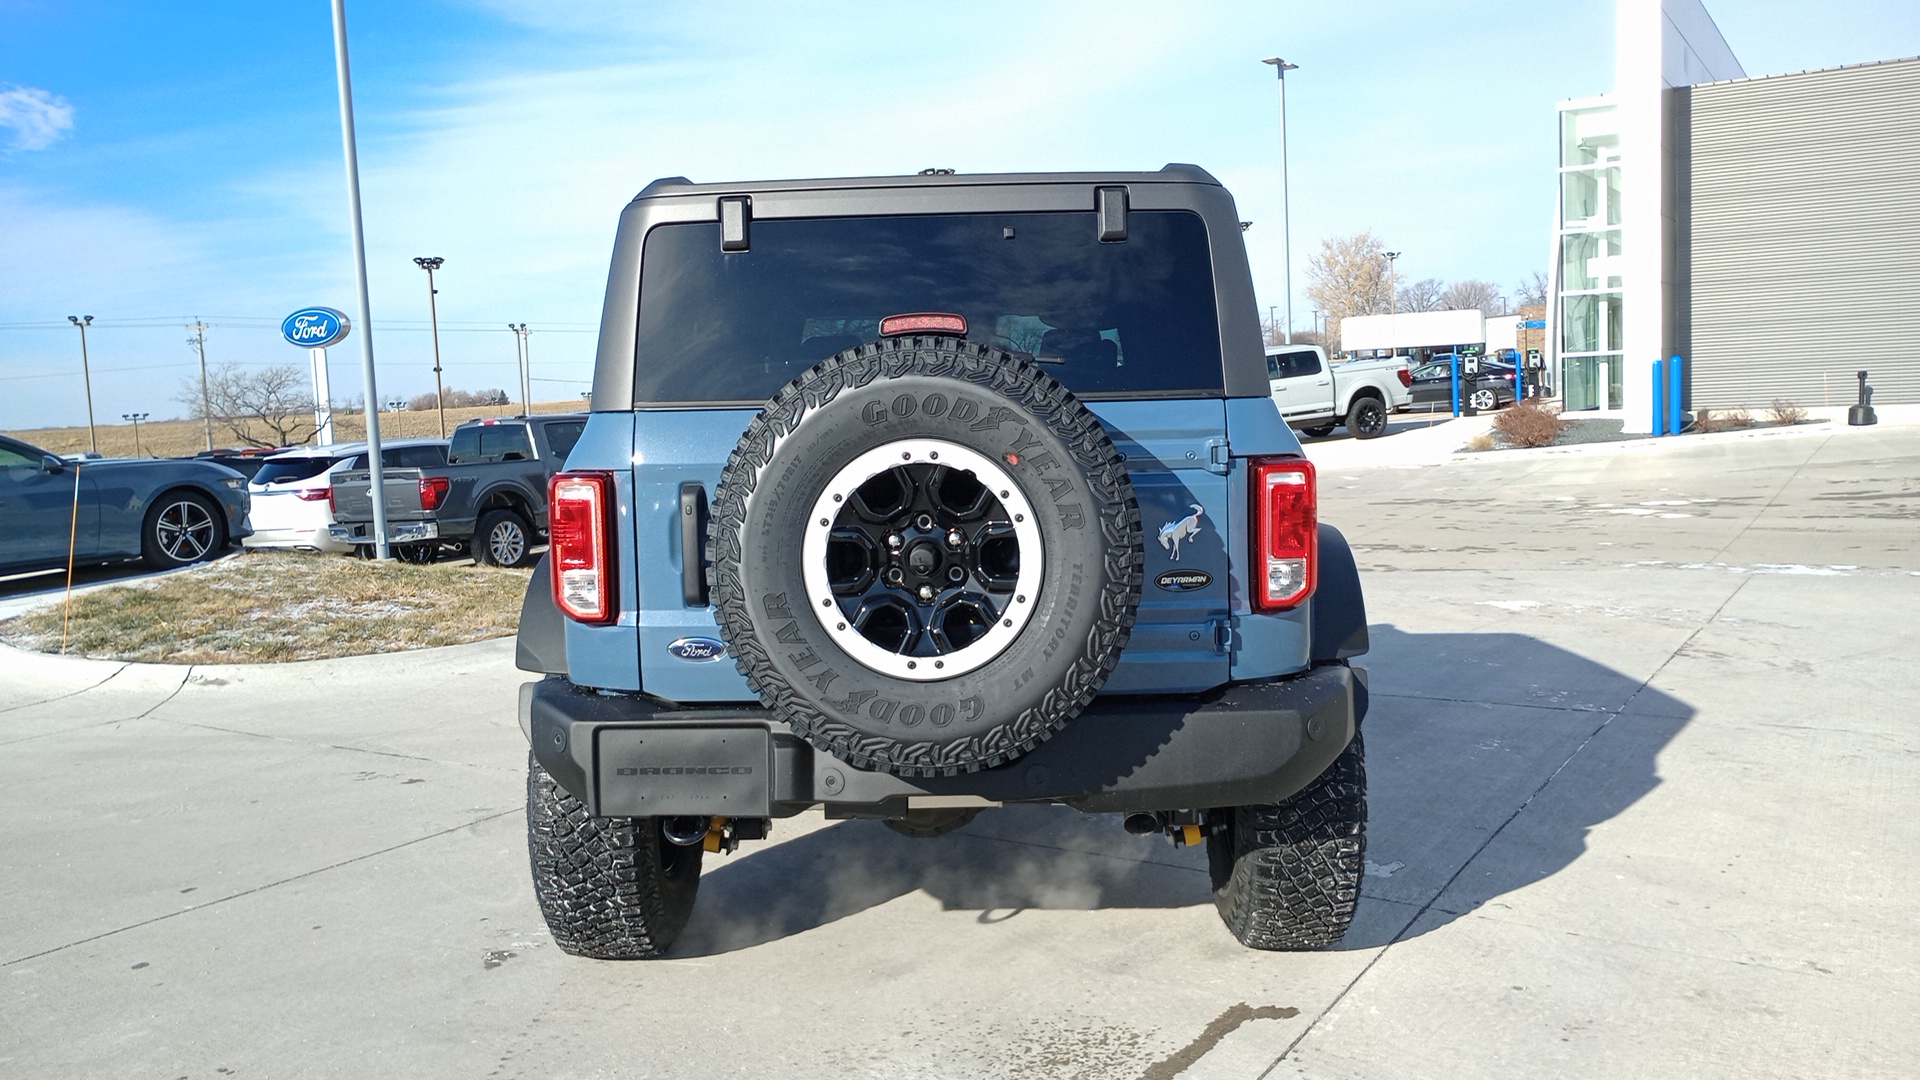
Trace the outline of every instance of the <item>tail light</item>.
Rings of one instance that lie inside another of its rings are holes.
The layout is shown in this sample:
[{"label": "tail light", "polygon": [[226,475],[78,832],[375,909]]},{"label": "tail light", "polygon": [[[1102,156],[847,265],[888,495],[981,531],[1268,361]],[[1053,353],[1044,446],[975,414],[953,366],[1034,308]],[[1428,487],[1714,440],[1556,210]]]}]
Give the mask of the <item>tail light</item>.
[{"label": "tail light", "polygon": [[298,489],[295,493],[299,500],[311,502],[328,501],[331,508],[332,500],[332,487]]},{"label": "tail light", "polygon": [[567,616],[584,623],[609,623],[615,619],[611,525],[614,482],[611,472],[565,472],[556,474],[549,483],[549,535],[552,586],[555,603]]},{"label": "tail light", "polygon": [[1410,388],[1412,380],[1411,376],[1410,369],[1403,367],[1396,371],[1396,375],[1404,387]]},{"label": "tail light", "polygon": [[327,500],[330,514],[337,514],[337,501],[333,490],[330,485],[327,490]]},{"label": "tail light", "polygon": [[443,503],[450,489],[450,479],[442,477],[424,477],[419,480],[419,500],[422,511],[433,511],[439,509]]},{"label": "tail light", "polygon": [[1279,611],[1294,608],[1309,598],[1317,584],[1317,485],[1314,467],[1304,458],[1257,458],[1252,461],[1253,550],[1252,605],[1256,611]]}]

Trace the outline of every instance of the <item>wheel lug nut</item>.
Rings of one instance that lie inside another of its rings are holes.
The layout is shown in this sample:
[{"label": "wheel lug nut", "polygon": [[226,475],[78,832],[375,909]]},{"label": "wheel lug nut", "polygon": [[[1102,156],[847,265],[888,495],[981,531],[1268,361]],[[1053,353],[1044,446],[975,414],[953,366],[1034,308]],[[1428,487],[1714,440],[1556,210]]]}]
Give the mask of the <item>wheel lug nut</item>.
[{"label": "wheel lug nut", "polygon": [[950,529],[947,535],[946,540],[947,545],[951,548],[956,549],[960,548],[964,542],[964,538],[958,529]]},{"label": "wheel lug nut", "polygon": [[918,595],[923,602],[930,602],[934,597],[934,590],[930,585],[922,584],[918,591]]},{"label": "wheel lug nut", "polygon": [[903,538],[897,533],[887,535],[886,542],[890,550],[897,552],[903,547]]}]

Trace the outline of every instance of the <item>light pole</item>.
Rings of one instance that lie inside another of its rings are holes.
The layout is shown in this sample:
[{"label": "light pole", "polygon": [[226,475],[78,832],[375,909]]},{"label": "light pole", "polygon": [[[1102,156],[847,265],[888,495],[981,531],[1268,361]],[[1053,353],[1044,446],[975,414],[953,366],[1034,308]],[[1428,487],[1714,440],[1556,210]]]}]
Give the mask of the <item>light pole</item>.
[{"label": "light pole", "polygon": [[139,437],[139,423],[151,414],[143,412],[121,414],[123,419],[133,423],[136,446],[136,457],[141,456],[141,451]]},{"label": "light pole", "polygon": [[1287,167],[1286,116],[1284,78],[1286,70],[1298,70],[1298,65],[1289,63],[1278,57],[1270,57],[1261,62],[1275,67],[1279,85],[1280,119],[1280,142],[1282,165],[1283,211],[1283,258],[1285,262],[1283,279],[1285,283],[1287,320],[1284,343],[1291,344],[1292,311],[1290,241],[1290,195]]},{"label": "light pole", "polygon": [[83,361],[83,378],[85,383],[91,451],[97,454],[98,450],[90,382],[90,365],[87,348],[86,329],[94,319],[94,315],[81,316],[69,316],[70,322],[79,329],[82,347]]},{"label": "light pole", "polygon": [[523,415],[530,416],[530,356],[528,350],[528,339],[529,331],[526,323],[510,324],[506,327],[516,335],[516,342],[518,369],[520,374]]},{"label": "light pole", "polygon": [[413,261],[427,272],[429,281],[430,315],[434,356],[434,371],[436,379],[436,406],[438,413],[440,437],[445,438],[447,434],[444,412],[444,391],[442,385],[442,370],[437,335],[437,290],[434,286],[434,272],[443,265],[445,259],[438,257],[416,257]]},{"label": "light pole", "polygon": [[1397,336],[1397,280],[1395,264],[1397,259],[1403,253],[1396,251],[1383,252],[1383,256],[1389,262],[1390,334],[1390,355],[1398,355]]}]

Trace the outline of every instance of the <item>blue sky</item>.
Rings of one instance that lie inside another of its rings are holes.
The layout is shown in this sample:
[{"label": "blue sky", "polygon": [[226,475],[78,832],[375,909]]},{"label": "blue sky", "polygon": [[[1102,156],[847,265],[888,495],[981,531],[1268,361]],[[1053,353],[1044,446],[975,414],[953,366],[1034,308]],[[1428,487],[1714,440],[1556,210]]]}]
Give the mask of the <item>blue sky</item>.
[{"label": "blue sky", "polygon": [[[442,347],[449,386],[514,386],[513,321],[531,324],[536,397],[570,399],[586,386],[615,218],[623,202],[659,175],[707,180],[907,172],[934,165],[968,171],[1147,168],[1184,160],[1210,169],[1238,198],[1262,304],[1283,303],[1276,89],[1262,57],[1279,53],[1302,66],[1287,81],[1296,325],[1306,326],[1305,262],[1322,237],[1370,229],[1399,251],[1403,277],[1486,278],[1506,288],[1546,263],[1553,194],[1554,102],[1611,88],[1612,2],[1142,3],[879,3],[706,5],[485,0],[348,4],[381,397],[432,389],[425,280],[410,257],[439,254]],[[328,3],[0,1],[0,430],[85,422],[77,337],[65,316],[89,313],[96,416],[179,414],[174,395],[197,368],[184,324],[205,318],[210,362],[305,364],[275,329],[284,314],[310,303],[353,309]],[[1721,0],[1708,6],[1750,75],[1920,54],[1920,6],[1909,0]],[[360,392],[357,341],[331,352],[335,396]]]}]

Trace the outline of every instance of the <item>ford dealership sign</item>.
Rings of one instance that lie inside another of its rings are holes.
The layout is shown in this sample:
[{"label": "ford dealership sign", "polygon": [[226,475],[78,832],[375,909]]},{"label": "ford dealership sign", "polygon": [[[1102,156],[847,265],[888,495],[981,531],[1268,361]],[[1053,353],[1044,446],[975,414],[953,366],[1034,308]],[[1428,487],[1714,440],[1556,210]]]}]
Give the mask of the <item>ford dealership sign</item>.
[{"label": "ford dealership sign", "polygon": [[344,314],[334,309],[323,307],[312,307],[297,311],[287,317],[282,324],[283,337],[291,344],[311,348],[325,348],[345,338],[350,330],[350,323]]}]

